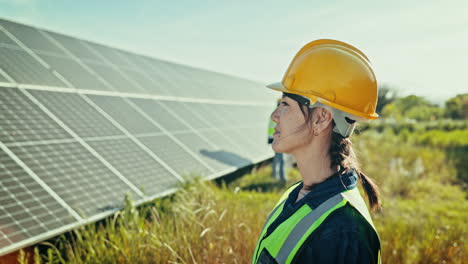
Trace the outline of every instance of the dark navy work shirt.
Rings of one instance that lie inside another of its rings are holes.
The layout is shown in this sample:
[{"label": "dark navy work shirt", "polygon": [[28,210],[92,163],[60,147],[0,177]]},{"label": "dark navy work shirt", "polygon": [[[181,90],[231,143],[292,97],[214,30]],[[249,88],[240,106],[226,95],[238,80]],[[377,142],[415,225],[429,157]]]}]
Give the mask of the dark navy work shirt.
[{"label": "dark navy work shirt", "polygon": [[[326,219],[311,235],[305,242],[296,255],[292,263],[346,263],[350,264],[359,263],[377,263],[377,258],[379,247],[379,240],[372,227],[360,213],[355,208],[348,204],[332,212]],[[341,174],[336,173],[317,185],[313,186],[312,190],[304,197],[296,203],[297,197],[303,186],[302,182],[290,193],[285,203],[284,208],[278,217],[269,227],[267,231],[267,236],[273,232],[277,226],[287,219],[296,211],[305,204],[309,206],[314,210],[322,203],[333,196],[346,190],[356,187],[357,183],[357,173],[353,170]]]}]

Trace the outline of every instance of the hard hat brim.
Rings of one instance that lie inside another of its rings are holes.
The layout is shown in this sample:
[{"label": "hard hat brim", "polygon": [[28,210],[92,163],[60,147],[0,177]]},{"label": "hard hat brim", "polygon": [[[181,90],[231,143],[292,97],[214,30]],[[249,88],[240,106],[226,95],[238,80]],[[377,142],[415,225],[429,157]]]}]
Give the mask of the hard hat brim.
[{"label": "hard hat brim", "polygon": [[283,82],[277,82],[267,85],[266,86],[266,87],[271,89],[280,91],[287,92],[287,90],[282,83]]}]

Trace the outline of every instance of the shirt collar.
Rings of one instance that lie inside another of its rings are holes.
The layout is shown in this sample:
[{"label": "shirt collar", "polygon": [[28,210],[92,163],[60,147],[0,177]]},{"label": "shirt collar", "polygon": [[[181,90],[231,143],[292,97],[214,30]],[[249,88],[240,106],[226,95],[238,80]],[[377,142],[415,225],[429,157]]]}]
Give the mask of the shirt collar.
[{"label": "shirt collar", "polygon": [[[338,172],[334,174],[328,178],[324,181],[312,187],[312,189],[306,196],[302,198],[303,202],[309,205],[313,209],[317,208],[319,205],[335,195],[344,191],[355,188],[357,184],[358,175],[354,169],[352,169],[339,174]],[[296,197],[303,186],[303,181],[292,192],[290,197],[298,198]]]}]

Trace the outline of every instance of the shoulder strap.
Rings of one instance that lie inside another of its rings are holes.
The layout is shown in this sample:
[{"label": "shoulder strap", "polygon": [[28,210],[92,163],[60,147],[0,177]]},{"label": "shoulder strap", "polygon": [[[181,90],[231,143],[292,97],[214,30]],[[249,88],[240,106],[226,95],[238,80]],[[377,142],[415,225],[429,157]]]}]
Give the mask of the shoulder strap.
[{"label": "shoulder strap", "polygon": [[353,188],[353,189],[340,193],[330,198],[318,206],[317,208],[306,215],[296,225],[287,238],[285,242],[284,242],[275,258],[278,263],[287,263],[291,260],[295,253],[300,247],[304,241],[326,218],[334,210],[343,206],[348,202],[357,209],[360,214],[367,220],[372,227],[376,230],[374,226],[368,210],[365,203],[360,194],[358,188]]},{"label": "shoulder strap", "polygon": [[350,190],[341,193],[345,199],[349,201],[353,207],[359,211],[359,212],[369,223],[375,229],[373,222],[366,204],[359,192],[358,188],[357,187]]}]

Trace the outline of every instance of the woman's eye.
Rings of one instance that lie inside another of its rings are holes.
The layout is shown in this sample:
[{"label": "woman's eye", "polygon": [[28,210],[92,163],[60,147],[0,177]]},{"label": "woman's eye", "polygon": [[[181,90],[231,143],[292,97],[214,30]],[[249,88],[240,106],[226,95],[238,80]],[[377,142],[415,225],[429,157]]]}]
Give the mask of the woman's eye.
[{"label": "woman's eye", "polygon": [[289,105],[285,102],[281,102],[282,105],[287,106]]}]

